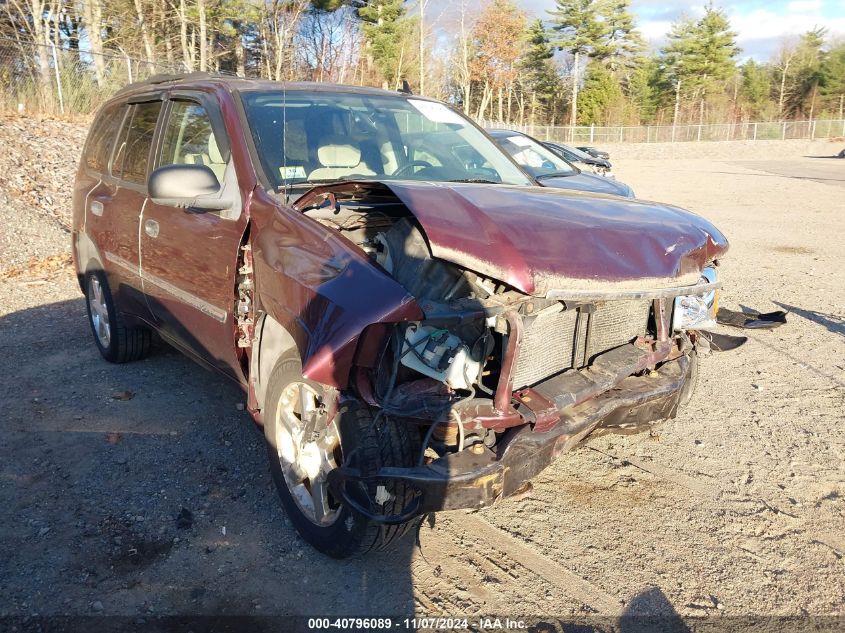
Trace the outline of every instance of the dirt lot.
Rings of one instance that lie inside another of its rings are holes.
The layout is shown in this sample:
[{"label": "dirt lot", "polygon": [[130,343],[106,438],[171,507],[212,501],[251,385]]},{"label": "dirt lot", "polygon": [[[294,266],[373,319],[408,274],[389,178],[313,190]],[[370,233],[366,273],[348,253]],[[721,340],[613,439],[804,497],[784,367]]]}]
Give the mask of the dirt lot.
[{"label": "dirt lot", "polygon": [[[642,197],[674,203],[705,215],[727,234],[733,246],[722,267],[725,305],[790,310],[789,324],[777,330],[753,333],[742,351],[705,357],[698,390],[691,405],[654,435],[601,437],[559,460],[536,480],[531,495],[481,512],[442,514],[421,529],[417,548],[411,540],[396,554],[343,562],[328,560],[303,545],[282,513],[271,484],[260,434],[238,406],[243,397],[235,387],[164,347],[137,365],[113,366],[101,361],[92,342],[79,289],[59,258],[0,281],[0,506],[0,615],[103,614],[485,614],[562,615],[641,613],[719,617],[750,614],[845,615],[845,200],[845,160],[776,156],[725,153],[722,158],[665,160],[623,157],[616,171]],[[51,214],[18,188],[6,185],[1,239],[4,269],[34,253],[51,254],[64,245],[68,182],[49,175],[63,209]],[[75,162],[81,136],[77,130],[66,143],[65,158]],[[26,161],[0,165],[10,177],[30,171]],[[191,526],[176,521],[183,507],[192,513]]]}]

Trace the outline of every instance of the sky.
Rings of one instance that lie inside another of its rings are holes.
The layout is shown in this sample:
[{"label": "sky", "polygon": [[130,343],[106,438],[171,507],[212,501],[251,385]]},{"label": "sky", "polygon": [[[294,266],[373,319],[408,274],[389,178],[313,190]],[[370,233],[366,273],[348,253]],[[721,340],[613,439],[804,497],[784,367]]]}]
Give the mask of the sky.
[{"label": "sky", "polygon": [[[713,3],[727,12],[733,28],[738,34],[738,44],[743,50],[740,59],[754,58],[759,61],[766,61],[775,53],[784,39],[793,38],[817,26],[827,27],[832,37],[845,40],[845,0],[721,0]],[[685,14],[694,17],[701,15],[706,1],[694,2],[682,0],[631,0],[632,9],[636,15],[639,30],[654,48],[659,48],[663,43],[673,21]],[[554,7],[554,0],[518,0],[530,13],[544,20],[549,19],[546,11]]]}]

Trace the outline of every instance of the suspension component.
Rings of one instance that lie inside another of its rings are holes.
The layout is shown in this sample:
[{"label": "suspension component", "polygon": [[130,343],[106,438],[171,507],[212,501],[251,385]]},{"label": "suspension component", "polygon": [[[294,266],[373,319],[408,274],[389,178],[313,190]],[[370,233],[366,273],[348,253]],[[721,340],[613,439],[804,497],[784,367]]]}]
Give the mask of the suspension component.
[{"label": "suspension component", "polygon": [[253,301],[254,286],[253,277],[253,259],[252,250],[250,244],[244,244],[241,248],[241,265],[238,270],[238,275],[236,313],[238,337],[237,344],[239,348],[247,348],[251,347],[254,334]]}]

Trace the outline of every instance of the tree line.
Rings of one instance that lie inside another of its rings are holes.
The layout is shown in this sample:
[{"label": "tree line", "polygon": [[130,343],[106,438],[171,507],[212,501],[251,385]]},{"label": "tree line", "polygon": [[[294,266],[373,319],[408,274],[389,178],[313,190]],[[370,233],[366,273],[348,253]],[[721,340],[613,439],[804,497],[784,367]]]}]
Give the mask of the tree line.
[{"label": "tree line", "polygon": [[0,73],[29,66],[47,84],[59,60],[46,52],[49,46],[85,52],[84,59],[97,87],[109,86],[108,58],[116,56],[143,59],[152,71],[213,71],[278,80],[311,80],[399,88],[406,80],[417,92],[449,101],[474,117],[524,124],[626,125],[723,122],[786,119],[842,118],[845,98],[845,43],[833,41],[822,26],[784,42],[770,60],[738,62],[742,53],[725,11],[710,2],[699,17],[682,17],[673,24],[662,47],[649,51],[639,31],[628,0],[557,0],[547,15],[532,19],[515,0],[457,1],[446,5],[440,0],[39,0],[0,0],[0,48],[8,51],[0,59]]}]

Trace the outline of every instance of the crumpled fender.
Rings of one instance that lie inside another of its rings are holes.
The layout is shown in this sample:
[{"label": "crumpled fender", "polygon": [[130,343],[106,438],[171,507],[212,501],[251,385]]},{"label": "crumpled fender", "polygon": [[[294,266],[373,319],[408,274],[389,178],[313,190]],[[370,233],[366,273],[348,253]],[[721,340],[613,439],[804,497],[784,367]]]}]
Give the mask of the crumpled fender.
[{"label": "crumpled fender", "polygon": [[294,338],[301,356],[304,376],[315,381],[340,388],[346,388],[361,333],[368,325],[422,319],[422,313],[415,299],[400,285],[350,242],[298,211],[283,207],[257,188],[250,209],[253,226],[251,237],[255,274],[256,296],[259,308],[277,320]]}]

